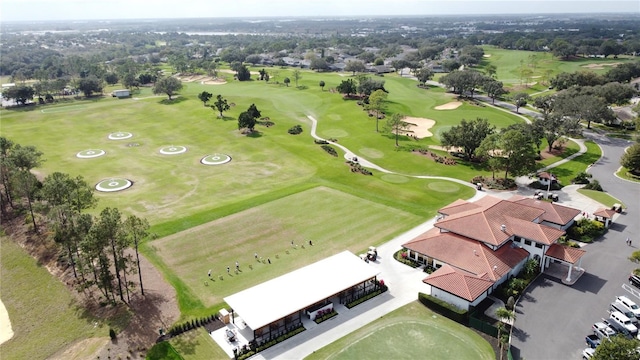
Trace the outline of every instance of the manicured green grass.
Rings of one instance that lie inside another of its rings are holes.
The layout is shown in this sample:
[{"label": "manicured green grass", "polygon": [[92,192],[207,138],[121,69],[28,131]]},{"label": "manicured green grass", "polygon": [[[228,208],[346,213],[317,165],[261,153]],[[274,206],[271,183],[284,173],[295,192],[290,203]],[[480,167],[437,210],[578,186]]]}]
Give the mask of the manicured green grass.
[{"label": "manicured green grass", "polygon": [[605,207],[610,208],[615,204],[622,204],[623,207],[626,207],[622,201],[608,194],[609,193],[594,190],[584,189],[578,189],[578,192],[604,205]]},{"label": "manicured green grass", "polygon": [[178,351],[185,360],[201,360],[222,359],[227,360],[228,356],[213,340],[204,328],[199,328],[199,329],[185,333],[170,340],[170,344]]},{"label": "manicured green grass", "polygon": [[[362,252],[371,245],[378,245],[404,230],[424,221],[422,217],[369,201],[338,191],[323,187],[319,187],[285,197],[215,221],[154,241],[151,246],[166,265],[207,308],[221,303],[224,297],[344,250],[349,250],[355,253]],[[240,265],[240,272],[234,273],[236,260]],[[259,263],[254,257],[255,252],[264,260]],[[212,268],[212,278],[208,280],[207,273]],[[226,270],[228,265],[231,270],[229,275]],[[308,240],[314,243],[309,247]]]},{"label": "manicured green grass", "polygon": [[[492,55],[481,62],[482,66],[489,64],[496,66],[498,80],[503,82],[508,87],[515,87],[517,91],[537,92],[547,89],[548,85],[548,80],[562,72],[591,71],[602,74],[608,71],[615,64],[633,61],[633,59],[628,57],[622,56],[617,59],[610,58],[606,59],[594,58],[577,58],[566,61],[553,56],[550,52],[537,52],[503,49],[493,46],[482,46],[486,55]],[[530,80],[537,83],[528,87],[523,86],[527,79],[521,78],[521,68],[524,67],[533,70]]]},{"label": "manicured green grass", "polygon": [[[556,156],[549,157],[537,162],[537,163],[543,167],[551,164],[568,157],[578,152],[580,147],[575,141],[567,140],[565,144],[564,149],[561,153]],[[543,139],[541,147],[544,151],[548,151],[548,142]]]},{"label": "manicured green grass", "polygon": [[14,334],[13,338],[0,346],[0,351],[3,359],[44,359],[76,341],[89,337],[108,336],[108,327],[90,316],[77,304],[64,285],[41,266],[21,248],[7,237],[1,236],[0,241],[1,250],[0,255],[0,271],[1,277],[0,296],[8,312]]},{"label": "manicured green grass", "polygon": [[161,342],[152,347],[146,356],[146,360],[183,360],[184,358],[178,353],[174,347],[170,342]]},{"label": "manicured green grass", "polygon": [[584,142],[587,148],[587,152],[573,159],[573,160],[554,168],[550,169],[550,172],[557,176],[562,185],[567,185],[571,184],[571,181],[578,173],[586,171],[587,167],[597,161],[602,155],[601,148],[594,142],[589,140]]},{"label": "manicured green grass", "polygon": [[627,180],[636,182],[640,182],[640,177],[634,175],[630,173],[629,169],[622,167],[616,172],[616,175],[622,178]]},{"label": "manicured green grass", "polygon": [[420,359],[425,357],[435,359],[495,359],[495,354],[490,344],[483,339],[473,331],[453,321],[434,313],[417,301],[394,311],[315,352],[306,358],[310,360],[321,359]]}]

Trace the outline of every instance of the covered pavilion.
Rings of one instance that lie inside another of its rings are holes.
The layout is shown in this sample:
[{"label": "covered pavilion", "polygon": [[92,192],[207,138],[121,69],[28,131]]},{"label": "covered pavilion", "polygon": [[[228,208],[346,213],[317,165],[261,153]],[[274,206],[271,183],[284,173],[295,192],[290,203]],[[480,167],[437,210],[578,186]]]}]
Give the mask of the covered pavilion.
[{"label": "covered pavilion", "polygon": [[349,251],[345,251],[299,269],[224,298],[225,302],[232,308],[232,316],[237,313],[242,319],[244,327],[253,329],[253,339],[246,339],[257,346],[301,327],[303,316],[313,320],[319,311],[333,310],[334,300],[344,305],[377,289],[378,284],[376,278],[379,273],[377,269]]}]

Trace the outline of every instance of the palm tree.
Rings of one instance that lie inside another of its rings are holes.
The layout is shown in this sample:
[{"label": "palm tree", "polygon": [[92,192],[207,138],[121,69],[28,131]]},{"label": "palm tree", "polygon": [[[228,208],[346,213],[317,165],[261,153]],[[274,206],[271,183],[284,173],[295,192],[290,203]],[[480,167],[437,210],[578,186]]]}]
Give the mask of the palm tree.
[{"label": "palm tree", "polygon": [[496,310],[495,314],[501,322],[497,325],[498,331],[498,337],[500,348],[500,359],[502,360],[503,346],[508,344],[509,341],[507,337],[502,336],[508,334],[501,334],[506,330],[505,323],[511,324],[511,321],[515,319],[515,311],[509,310],[504,307],[501,307]]}]

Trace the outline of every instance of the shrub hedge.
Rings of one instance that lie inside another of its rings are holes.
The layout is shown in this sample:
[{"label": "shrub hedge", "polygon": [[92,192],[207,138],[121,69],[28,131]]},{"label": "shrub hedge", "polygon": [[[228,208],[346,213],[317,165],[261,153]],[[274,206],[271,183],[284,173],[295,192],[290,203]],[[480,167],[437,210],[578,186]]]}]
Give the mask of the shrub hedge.
[{"label": "shrub hedge", "polygon": [[460,309],[444,301],[427,294],[419,293],[418,296],[419,301],[430,309],[450,319],[462,324],[467,325],[468,323],[468,311],[466,310]]}]

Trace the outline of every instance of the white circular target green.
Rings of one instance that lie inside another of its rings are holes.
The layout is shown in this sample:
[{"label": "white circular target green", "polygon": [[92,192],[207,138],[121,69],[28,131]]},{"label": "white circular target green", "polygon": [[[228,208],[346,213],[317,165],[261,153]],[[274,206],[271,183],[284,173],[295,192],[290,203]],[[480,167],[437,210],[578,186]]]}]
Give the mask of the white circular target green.
[{"label": "white circular target green", "polygon": [[170,145],[172,146],[167,146],[160,149],[160,153],[166,155],[170,155],[179,154],[183,153],[187,151],[187,148],[184,146],[178,146]]},{"label": "white circular target green", "polygon": [[96,190],[104,192],[111,192],[120,191],[128,188],[132,186],[132,181],[122,178],[109,178],[111,179],[106,179],[99,182],[96,186]]},{"label": "white circular target green", "polygon": [[106,154],[107,153],[103,150],[99,149],[89,149],[78,152],[76,155],[79,158],[93,158],[101,156]]},{"label": "white circular target green", "polygon": [[109,134],[108,138],[111,140],[118,140],[127,139],[133,137],[133,134],[129,132],[115,132],[110,134]]},{"label": "white circular target green", "polygon": [[219,165],[224,164],[230,161],[231,161],[231,157],[228,155],[215,153],[217,154],[208,155],[204,157],[201,159],[201,163],[205,165]]}]

